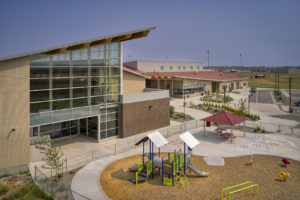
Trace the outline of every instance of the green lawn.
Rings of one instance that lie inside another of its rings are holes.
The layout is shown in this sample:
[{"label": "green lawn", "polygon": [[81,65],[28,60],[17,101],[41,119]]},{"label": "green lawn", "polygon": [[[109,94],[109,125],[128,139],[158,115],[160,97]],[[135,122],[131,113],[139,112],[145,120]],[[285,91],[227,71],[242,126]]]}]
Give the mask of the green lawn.
[{"label": "green lawn", "polygon": [[[235,72],[231,73],[227,73],[229,74],[241,76],[246,76],[250,77],[249,82],[249,87],[266,88],[274,88],[275,82],[275,75],[274,73],[266,72]],[[289,84],[288,79],[290,76],[292,79],[292,89],[300,89],[300,74],[294,74],[280,73],[279,76],[280,89],[287,89],[289,88]],[[255,75],[262,74],[266,75],[265,78],[257,78],[256,80]]]}]

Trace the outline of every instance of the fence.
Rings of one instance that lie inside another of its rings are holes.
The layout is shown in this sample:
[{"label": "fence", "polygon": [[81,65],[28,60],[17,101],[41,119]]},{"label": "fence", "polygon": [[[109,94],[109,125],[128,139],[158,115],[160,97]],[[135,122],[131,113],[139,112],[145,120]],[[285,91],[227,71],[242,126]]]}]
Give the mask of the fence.
[{"label": "fence", "polygon": [[[62,172],[65,172],[82,167],[86,165],[90,162],[94,160],[122,153],[132,149],[136,148],[135,143],[144,138],[147,133],[134,136],[114,141],[108,141],[109,144],[105,143],[102,145],[100,145],[101,149],[93,150],[82,154],[64,158],[63,161],[63,167]],[[49,194],[53,194],[54,191],[57,199],[64,199],[68,200],[73,198],[72,195],[72,191],[69,189],[52,181],[46,177],[50,177],[53,175],[51,170],[44,170],[42,171],[36,167],[35,176],[36,183],[42,187]],[[258,126],[264,128],[266,132],[283,134],[298,137],[300,137],[300,129],[292,127],[275,124],[258,122],[246,121],[246,127],[255,128]],[[164,137],[168,138],[186,131],[196,129],[204,126],[204,122],[200,120],[190,120],[190,121],[176,125],[165,128],[159,130]],[[77,195],[82,199],[89,199],[73,191],[73,195]]]},{"label": "fence", "polygon": [[251,128],[255,128],[260,127],[258,128],[263,129],[268,133],[276,133],[280,134],[287,135],[300,138],[300,128],[299,128],[277,124],[270,123],[258,122],[246,121],[246,126]]},{"label": "fence", "polygon": [[72,200],[74,199],[73,196],[76,196],[79,198],[83,200],[90,200],[90,199],[78,193],[73,191],[65,186],[54,181],[53,181],[49,178],[36,166],[35,165],[35,169],[34,182],[48,194],[48,195],[53,196],[54,199],[59,200]]}]

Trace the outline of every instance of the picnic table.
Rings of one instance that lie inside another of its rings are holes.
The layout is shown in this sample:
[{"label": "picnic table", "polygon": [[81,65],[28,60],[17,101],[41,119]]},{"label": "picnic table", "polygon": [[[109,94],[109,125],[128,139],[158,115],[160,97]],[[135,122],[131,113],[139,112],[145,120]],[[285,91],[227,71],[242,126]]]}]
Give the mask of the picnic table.
[{"label": "picnic table", "polygon": [[222,138],[228,139],[231,138],[236,138],[236,136],[232,133],[226,132],[221,134]]},{"label": "picnic table", "polygon": [[222,134],[222,132],[228,130],[226,128],[218,127],[219,128],[215,129],[216,132]]}]

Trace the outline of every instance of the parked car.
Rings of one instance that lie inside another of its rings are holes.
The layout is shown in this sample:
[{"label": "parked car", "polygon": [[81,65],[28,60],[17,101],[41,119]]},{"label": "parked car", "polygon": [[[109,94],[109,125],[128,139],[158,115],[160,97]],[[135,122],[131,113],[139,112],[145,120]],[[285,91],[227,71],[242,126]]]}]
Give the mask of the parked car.
[{"label": "parked car", "polygon": [[257,90],[256,87],[251,87],[250,92],[252,93],[256,93]]},{"label": "parked car", "polygon": [[294,106],[300,106],[300,99],[299,101],[295,101],[294,104]]}]

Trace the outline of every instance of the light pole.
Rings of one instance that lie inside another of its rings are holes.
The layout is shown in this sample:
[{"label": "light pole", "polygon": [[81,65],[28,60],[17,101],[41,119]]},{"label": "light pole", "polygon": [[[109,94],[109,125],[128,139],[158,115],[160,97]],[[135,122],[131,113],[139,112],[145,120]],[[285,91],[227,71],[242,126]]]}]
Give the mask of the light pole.
[{"label": "light pole", "polygon": [[209,53],[211,52],[208,50],[207,50],[208,58],[208,69],[210,65],[209,61],[210,61]]},{"label": "light pole", "polygon": [[224,105],[226,103],[225,100],[227,98],[225,98],[227,86],[225,85],[223,85],[224,95]]},{"label": "light pole", "polygon": [[289,112],[292,113],[293,113],[292,105],[291,92],[291,77],[289,77]]},{"label": "light pole", "polygon": [[242,65],[242,53],[240,53],[240,68]]}]

